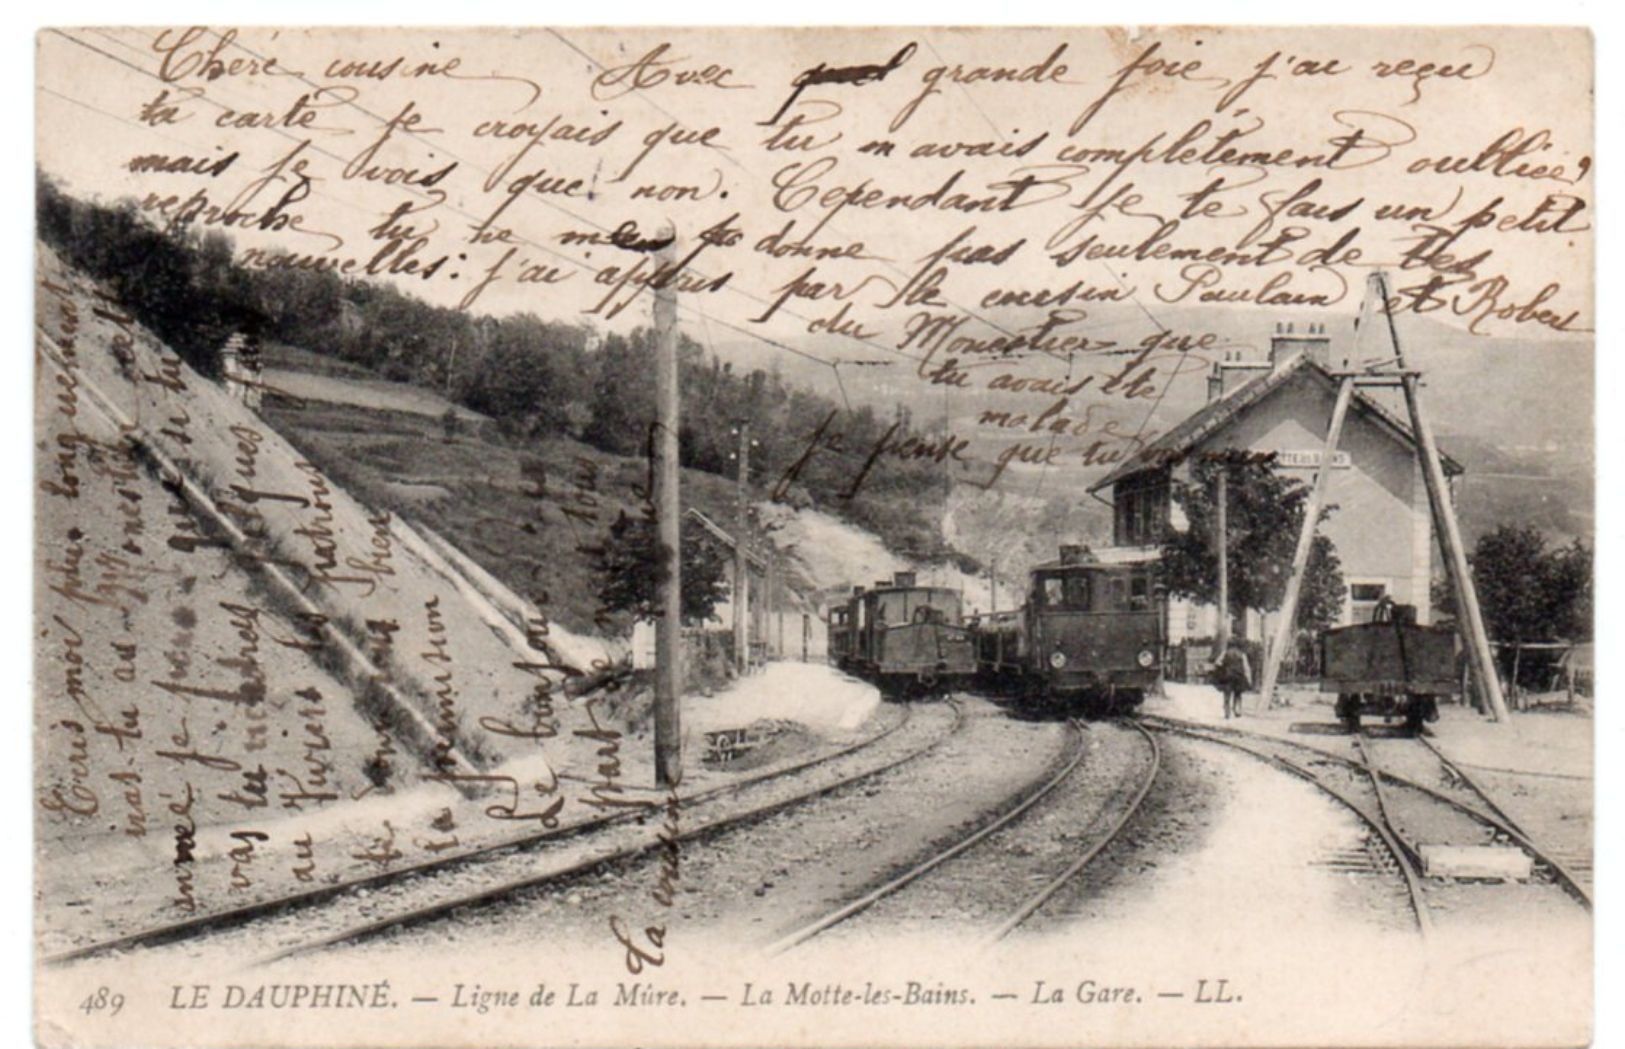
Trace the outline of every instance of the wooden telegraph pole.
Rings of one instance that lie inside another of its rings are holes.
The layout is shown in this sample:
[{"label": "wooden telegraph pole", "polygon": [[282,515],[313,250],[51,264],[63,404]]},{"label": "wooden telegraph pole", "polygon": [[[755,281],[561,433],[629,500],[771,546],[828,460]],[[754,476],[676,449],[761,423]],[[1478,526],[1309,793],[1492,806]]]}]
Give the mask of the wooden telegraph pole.
[{"label": "wooden telegraph pole", "polygon": [[[765,581],[762,600],[758,603],[759,611],[758,635],[765,648],[765,658],[772,658],[771,646],[774,635],[774,611],[777,592],[777,567],[773,548],[769,539],[765,555],[767,559]],[[779,641],[782,646],[782,633]]]},{"label": "wooden telegraph pole", "polygon": [[[659,613],[656,624],[656,671],[654,717],[656,782],[662,788],[675,788],[682,779],[682,764],[679,698],[681,691],[681,579],[679,465],[679,394],[676,310],[676,290],[669,282],[655,290],[653,317],[657,343],[656,386],[658,419],[653,449],[657,462],[653,483],[659,537],[666,563],[666,578],[658,599]],[[675,263],[675,230],[667,230],[673,241],[658,255],[662,268]]]},{"label": "wooden telegraph pole", "polygon": [[1228,567],[1228,524],[1227,520],[1228,486],[1228,463],[1221,463],[1216,485],[1216,530],[1215,542],[1217,562],[1217,592],[1218,622],[1215,634],[1215,660],[1223,653],[1229,641],[1231,632]]},{"label": "wooden telegraph pole", "polygon": [[747,482],[750,441],[748,420],[741,420],[737,427],[739,442],[737,457],[738,468],[736,494],[735,565],[733,603],[733,630],[736,668],[741,675],[749,669],[749,628],[748,619],[749,583],[746,547],[748,500]]},{"label": "wooden telegraph pole", "polygon": [[774,655],[774,659],[785,659],[784,615],[783,606],[784,588],[783,569],[777,550],[770,545],[770,554],[774,570],[774,583],[770,591],[772,599],[769,606],[770,614],[774,617],[776,633],[776,649]]},{"label": "wooden telegraph pole", "polygon": [[1367,291],[1357,326],[1357,347],[1377,336],[1377,310],[1381,308],[1391,355],[1363,365],[1363,376],[1351,371],[1343,372],[1324,451],[1294,557],[1272,650],[1267,653],[1263,691],[1266,701],[1272,701],[1282,659],[1292,636],[1297,602],[1343,421],[1357,377],[1372,385],[1393,385],[1394,372],[1381,373],[1376,370],[1394,364],[1404,393],[1418,460],[1427,492],[1433,522],[1444,557],[1444,565],[1458,608],[1457,627],[1493,721],[1505,722],[1508,714],[1498,678],[1437,447],[1431,429],[1421,410],[1418,394],[1420,373],[1407,369],[1389,304],[1390,295],[1386,275],[1377,270],[1368,277]]}]

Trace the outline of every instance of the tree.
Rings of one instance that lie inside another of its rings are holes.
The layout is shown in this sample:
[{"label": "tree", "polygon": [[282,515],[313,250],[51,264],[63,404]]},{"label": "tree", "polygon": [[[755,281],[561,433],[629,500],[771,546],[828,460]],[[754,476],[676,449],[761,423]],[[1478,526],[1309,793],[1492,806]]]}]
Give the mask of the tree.
[{"label": "tree", "polygon": [[[1469,559],[1485,626],[1493,640],[1512,645],[1540,641],[1589,639],[1592,633],[1592,551],[1578,539],[1565,547],[1549,551],[1544,535],[1536,528],[1502,525],[1480,537]],[[1440,611],[1454,614],[1453,596],[1445,586]]]},{"label": "tree", "polygon": [[133,199],[109,206],[73,200],[44,173],[37,173],[36,211],[39,235],[68,261],[104,283],[114,298],[193,368],[212,378],[219,375],[219,349],[233,331],[259,337],[267,323],[246,275],[233,261],[231,241],[217,230],[205,235],[178,221],[160,229],[143,216]]},{"label": "tree", "polygon": [[581,437],[585,442],[605,451],[623,455],[640,455],[646,450],[656,413],[652,377],[656,364],[653,334],[649,328],[638,328],[629,337],[616,333],[609,335],[593,356],[596,369],[590,399],[591,417]]},{"label": "tree", "polygon": [[1587,640],[1592,637],[1594,612],[1592,595],[1593,551],[1580,540],[1575,538],[1567,547],[1552,551],[1548,558],[1546,580],[1548,615],[1553,633],[1558,637],[1570,640]]},{"label": "tree", "polygon": [[[457,369],[468,376],[460,390],[463,403],[502,422],[509,431],[526,436],[552,436],[571,432],[573,406],[584,404],[588,395],[586,337],[585,328],[544,321],[532,313],[518,314],[491,325],[476,366]],[[474,342],[471,328],[465,341]]]},{"label": "tree", "polygon": [[1503,525],[1480,537],[1471,559],[1475,584],[1487,630],[1494,640],[1514,643],[1549,639],[1551,626],[1547,621],[1546,553],[1544,537],[1535,529]]},{"label": "tree", "polygon": [[[1215,550],[1217,478],[1221,470],[1227,471],[1227,504],[1229,612],[1237,616],[1249,608],[1266,613],[1280,608],[1310,492],[1309,486],[1276,473],[1272,464],[1253,461],[1234,463],[1200,460],[1193,462],[1190,481],[1173,481],[1170,496],[1183,510],[1189,527],[1167,532],[1162,551],[1163,581],[1171,594],[1210,604],[1217,603],[1218,577]],[[1298,604],[1296,624],[1300,629],[1320,630],[1339,619],[1345,589],[1335,548],[1327,537],[1317,533],[1312,545]],[[1321,524],[1337,507],[1328,505],[1320,513]]]},{"label": "tree", "polygon": [[[609,536],[598,555],[598,569],[603,577],[602,604],[610,612],[628,612],[641,621],[658,619],[658,596],[667,578],[666,548],[660,543],[655,522],[643,516],[633,517],[622,511],[610,528]],[[729,596],[725,574],[726,556],[696,529],[684,527],[681,533],[681,596],[682,618],[685,623],[703,622],[711,617],[717,603]]]}]

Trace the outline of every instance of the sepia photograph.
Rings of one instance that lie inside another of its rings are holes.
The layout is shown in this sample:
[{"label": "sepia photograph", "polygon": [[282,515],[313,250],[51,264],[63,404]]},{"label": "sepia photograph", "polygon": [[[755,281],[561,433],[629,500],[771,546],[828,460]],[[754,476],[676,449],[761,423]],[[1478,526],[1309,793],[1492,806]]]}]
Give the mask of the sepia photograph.
[{"label": "sepia photograph", "polygon": [[31,588],[34,1036],[42,1046],[1584,1046],[1593,1039],[1597,498],[1593,36],[1583,27],[342,27],[157,25],[45,27],[35,37]]}]

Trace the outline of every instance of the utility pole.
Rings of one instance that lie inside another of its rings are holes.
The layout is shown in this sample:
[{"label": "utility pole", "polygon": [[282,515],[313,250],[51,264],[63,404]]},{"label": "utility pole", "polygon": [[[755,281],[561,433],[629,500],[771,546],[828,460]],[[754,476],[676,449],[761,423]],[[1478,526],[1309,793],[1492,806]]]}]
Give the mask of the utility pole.
[{"label": "utility pole", "polygon": [[767,562],[765,572],[765,583],[762,601],[760,603],[761,613],[759,635],[764,646],[764,658],[770,658],[772,654],[770,647],[773,630],[774,602],[776,594],[776,562],[770,538],[765,555]]},{"label": "utility pole", "polygon": [[[682,779],[681,731],[679,702],[681,689],[681,576],[678,436],[679,430],[676,287],[669,283],[655,290],[653,316],[657,342],[656,387],[658,417],[653,450],[657,460],[652,495],[657,517],[659,538],[666,564],[665,581],[659,596],[656,626],[656,670],[654,720],[656,782],[661,788],[674,789]],[[676,259],[674,229],[671,242],[660,252],[660,265],[669,267]]]},{"label": "utility pole", "polygon": [[774,572],[774,584],[770,591],[772,597],[771,612],[775,619],[777,638],[775,656],[779,659],[785,658],[783,594],[784,588],[783,571],[776,548],[770,548],[770,554],[773,558]]},{"label": "utility pole", "polygon": [[749,637],[748,620],[749,582],[746,546],[748,499],[748,468],[750,441],[748,420],[741,420],[736,428],[739,441],[737,456],[738,469],[736,495],[735,563],[733,605],[733,632],[736,668],[743,675],[749,667]]},{"label": "utility pole", "polygon": [[1231,632],[1229,590],[1228,557],[1227,493],[1228,463],[1221,463],[1216,486],[1216,534],[1218,622],[1215,634],[1215,658],[1223,653],[1228,644]]}]

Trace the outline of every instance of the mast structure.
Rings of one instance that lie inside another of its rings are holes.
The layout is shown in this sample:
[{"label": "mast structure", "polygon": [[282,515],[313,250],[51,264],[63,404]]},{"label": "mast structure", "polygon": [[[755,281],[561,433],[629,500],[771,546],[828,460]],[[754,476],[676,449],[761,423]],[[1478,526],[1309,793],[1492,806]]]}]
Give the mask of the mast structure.
[{"label": "mast structure", "polygon": [[[1298,600],[1347,411],[1355,386],[1402,386],[1415,447],[1446,572],[1458,610],[1456,624],[1490,718],[1503,723],[1509,718],[1455,513],[1432,429],[1423,413],[1419,393],[1421,373],[1407,367],[1390,306],[1390,292],[1385,272],[1378,270],[1368,277],[1366,294],[1357,323],[1355,355],[1360,365],[1338,372],[1339,386],[1322,456],[1305,513],[1272,643],[1266,653],[1262,692],[1265,702],[1273,704],[1281,666],[1294,635]],[[1384,337],[1389,355],[1365,358],[1359,350]]]}]

